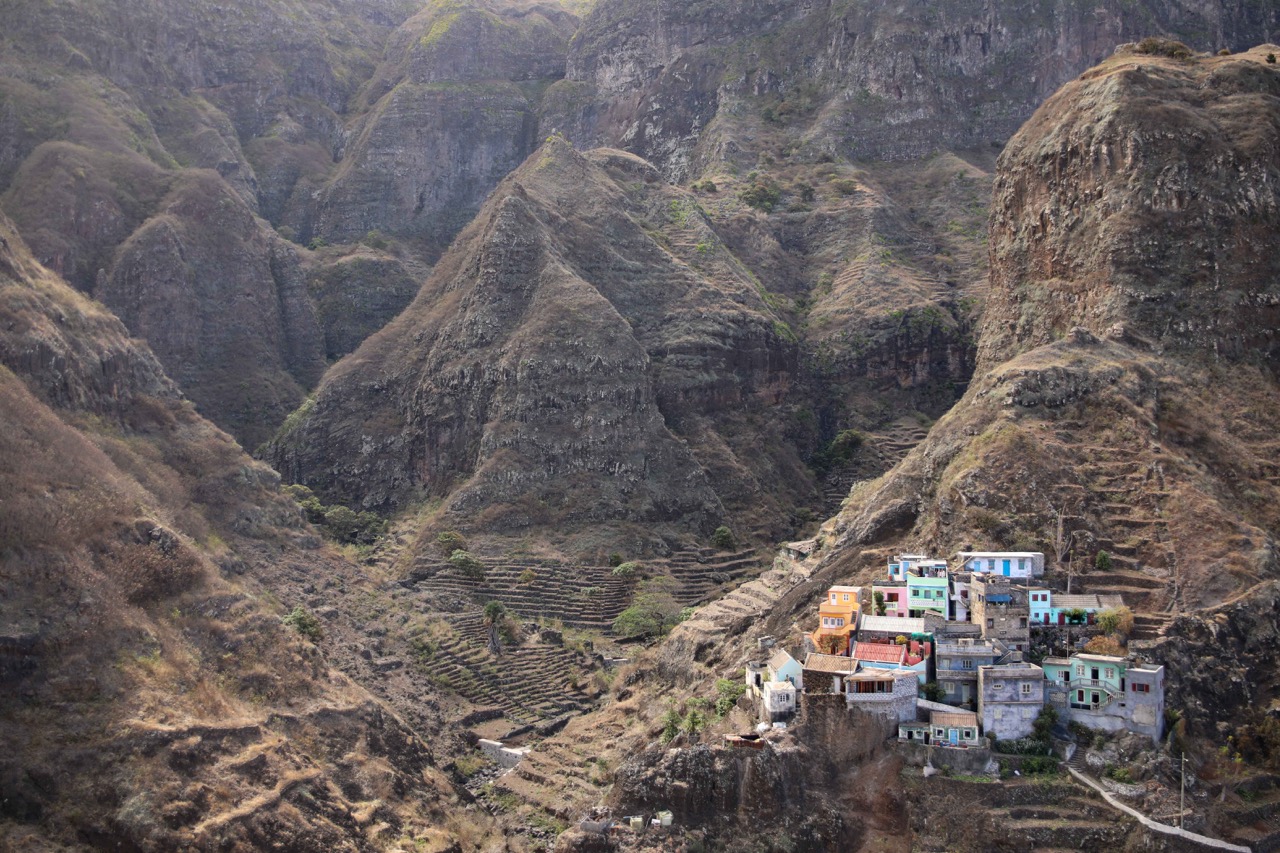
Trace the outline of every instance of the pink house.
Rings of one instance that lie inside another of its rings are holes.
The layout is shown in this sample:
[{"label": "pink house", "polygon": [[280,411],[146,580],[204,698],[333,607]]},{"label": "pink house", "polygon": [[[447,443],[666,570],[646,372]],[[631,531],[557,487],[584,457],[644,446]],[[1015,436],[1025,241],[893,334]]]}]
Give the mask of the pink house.
[{"label": "pink house", "polygon": [[908,616],[907,600],[908,596],[908,590],[906,586],[893,583],[874,583],[872,587],[872,615],[879,615],[876,606],[876,594],[879,593],[884,598],[884,616],[904,618]]}]

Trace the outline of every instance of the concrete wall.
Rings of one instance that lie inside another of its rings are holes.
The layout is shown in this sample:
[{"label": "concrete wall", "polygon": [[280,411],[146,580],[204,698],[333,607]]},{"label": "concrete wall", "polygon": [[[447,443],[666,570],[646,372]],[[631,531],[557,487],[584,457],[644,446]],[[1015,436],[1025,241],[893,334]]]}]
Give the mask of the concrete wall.
[{"label": "concrete wall", "polygon": [[500,742],[487,739],[479,739],[478,746],[482,753],[502,767],[511,768],[517,765],[530,750],[530,747],[507,748]]}]

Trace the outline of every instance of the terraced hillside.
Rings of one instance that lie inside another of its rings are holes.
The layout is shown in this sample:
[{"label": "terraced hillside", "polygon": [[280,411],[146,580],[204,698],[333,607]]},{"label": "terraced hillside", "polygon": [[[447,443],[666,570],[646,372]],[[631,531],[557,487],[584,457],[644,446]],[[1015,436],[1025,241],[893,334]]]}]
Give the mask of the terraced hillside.
[{"label": "terraced hillside", "polygon": [[552,560],[527,558],[485,558],[483,577],[471,577],[431,556],[418,558],[407,585],[424,595],[439,600],[450,598],[478,603],[498,601],[525,618],[557,621],[569,627],[608,632],[617,616],[630,605],[639,576],[668,576],[676,581],[671,594],[683,606],[695,606],[705,603],[758,572],[762,566],[754,548],[729,552],[693,547],[678,551],[667,558],[644,561],[640,575],[628,577],[614,575],[612,567],[568,564]]}]

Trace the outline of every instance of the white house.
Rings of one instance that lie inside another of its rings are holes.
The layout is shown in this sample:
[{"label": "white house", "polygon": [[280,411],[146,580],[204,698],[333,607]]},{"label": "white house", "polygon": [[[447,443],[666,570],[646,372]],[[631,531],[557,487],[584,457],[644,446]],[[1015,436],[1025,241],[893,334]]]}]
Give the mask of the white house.
[{"label": "white house", "polygon": [[993,574],[1014,578],[1028,578],[1044,576],[1044,554],[1040,552],[978,552],[959,552],[959,557],[963,565],[962,571],[986,574]]}]

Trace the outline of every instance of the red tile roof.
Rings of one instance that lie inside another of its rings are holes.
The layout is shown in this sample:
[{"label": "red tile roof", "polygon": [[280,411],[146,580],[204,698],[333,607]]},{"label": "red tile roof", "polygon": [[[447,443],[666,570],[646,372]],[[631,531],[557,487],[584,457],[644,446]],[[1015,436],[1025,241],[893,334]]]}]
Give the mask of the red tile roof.
[{"label": "red tile roof", "polygon": [[901,664],[906,650],[904,646],[893,644],[882,644],[857,642],[852,657],[859,660]]}]

